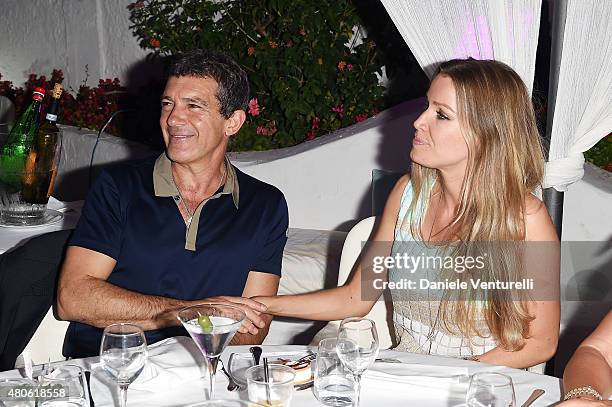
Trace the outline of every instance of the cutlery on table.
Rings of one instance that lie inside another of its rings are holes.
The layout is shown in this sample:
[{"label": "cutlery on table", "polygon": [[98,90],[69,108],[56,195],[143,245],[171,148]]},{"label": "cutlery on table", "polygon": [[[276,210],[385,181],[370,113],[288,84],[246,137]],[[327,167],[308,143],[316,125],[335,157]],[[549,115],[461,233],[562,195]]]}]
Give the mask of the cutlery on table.
[{"label": "cutlery on table", "polygon": [[258,346],[253,346],[249,348],[249,350],[253,357],[254,365],[259,365],[260,360],[262,352],[262,348]]},{"label": "cutlery on table", "polygon": [[292,362],[295,366],[295,364],[299,364],[303,362],[309,362],[315,359],[316,358],[316,354],[314,353],[308,353],[308,354]]},{"label": "cutlery on table", "polygon": [[375,359],[375,362],[388,363],[402,363],[402,361],[398,359],[390,358],[379,358]]},{"label": "cutlery on table", "polygon": [[533,402],[545,393],[546,392],[542,389],[535,389],[531,394],[527,400],[523,403],[521,407],[529,407]]},{"label": "cutlery on table", "polygon": [[239,390],[240,386],[238,385],[227,371],[224,366],[223,362],[220,359],[220,365],[222,373],[227,377],[228,381],[227,389],[228,391],[232,391]]},{"label": "cutlery on table", "polygon": [[95,403],[94,402],[90,385],[91,373],[90,371],[86,370],[85,371],[85,375],[87,387],[87,392],[88,390],[89,394],[90,407],[95,407]]}]

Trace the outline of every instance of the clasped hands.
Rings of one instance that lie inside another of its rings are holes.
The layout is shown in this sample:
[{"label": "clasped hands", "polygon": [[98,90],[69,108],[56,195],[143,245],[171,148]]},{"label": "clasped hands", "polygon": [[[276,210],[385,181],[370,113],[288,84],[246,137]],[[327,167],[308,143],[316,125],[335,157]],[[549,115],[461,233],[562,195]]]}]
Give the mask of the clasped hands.
[{"label": "clasped hands", "polygon": [[[249,298],[228,296],[217,296],[195,301],[188,301],[182,306],[186,306],[198,304],[222,304],[235,306],[245,312],[246,316],[238,332],[243,333],[248,333],[255,335],[259,333],[259,330],[265,328],[266,322],[261,316],[268,308],[262,303]],[[172,314],[173,322],[176,326],[177,322],[176,314],[178,310],[177,308]]]}]

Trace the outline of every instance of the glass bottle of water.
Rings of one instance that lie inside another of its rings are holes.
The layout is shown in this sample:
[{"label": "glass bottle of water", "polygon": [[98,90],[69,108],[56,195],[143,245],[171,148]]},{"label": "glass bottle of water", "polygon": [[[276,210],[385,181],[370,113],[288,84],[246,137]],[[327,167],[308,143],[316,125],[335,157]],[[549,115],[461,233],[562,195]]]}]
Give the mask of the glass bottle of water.
[{"label": "glass bottle of water", "polygon": [[32,101],[16,122],[8,135],[7,140],[0,153],[0,171],[5,174],[16,174],[24,169],[27,156],[32,146],[33,140],[39,125],[39,120],[41,107],[41,103],[45,95],[45,89],[36,86],[33,93]]}]

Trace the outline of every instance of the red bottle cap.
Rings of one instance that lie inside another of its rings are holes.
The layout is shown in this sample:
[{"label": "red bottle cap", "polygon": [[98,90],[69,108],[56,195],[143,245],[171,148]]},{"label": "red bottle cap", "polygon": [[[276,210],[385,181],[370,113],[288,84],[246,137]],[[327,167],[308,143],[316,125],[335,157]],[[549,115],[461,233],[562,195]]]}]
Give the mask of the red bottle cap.
[{"label": "red bottle cap", "polygon": [[32,98],[35,100],[40,101],[42,101],[45,95],[46,91],[44,88],[39,87],[35,87],[34,90]]}]

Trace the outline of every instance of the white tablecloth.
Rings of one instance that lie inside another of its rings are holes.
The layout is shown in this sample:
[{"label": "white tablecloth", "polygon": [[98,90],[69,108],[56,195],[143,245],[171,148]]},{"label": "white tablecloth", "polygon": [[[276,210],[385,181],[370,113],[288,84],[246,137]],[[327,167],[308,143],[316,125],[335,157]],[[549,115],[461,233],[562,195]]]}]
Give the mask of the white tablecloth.
[{"label": "white tablecloth", "polygon": [[[201,367],[201,355],[190,338],[173,338],[150,347],[150,361],[159,368],[163,366],[160,374],[147,383],[135,382],[128,394],[128,405],[137,406],[185,406],[205,399],[205,390],[207,379],[198,378],[198,372],[205,371]],[[532,406],[550,406],[559,400],[561,382],[556,378],[524,371],[457,359],[413,354],[393,351],[382,351],[380,357],[395,358],[407,364],[375,364],[376,370],[385,370],[385,365],[391,371],[401,374],[410,374],[415,364],[425,365],[438,372],[456,374],[457,370],[463,370],[470,374],[481,371],[492,371],[504,373],[512,377],[515,386],[517,405],[520,406],[534,389],[541,388],[547,392]],[[459,385],[448,391],[416,386],[399,385],[395,383],[375,382],[364,378],[362,390],[362,407],[425,406],[462,406],[467,384]],[[93,397],[97,407],[112,406],[117,393],[115,388],[98,365],[98,358],[89,358],[69,362],[80,364],[88,369],[93,369],[91,385]],[[226,388],[228,381],[222,373],[218,372],[215,389],[216,398],[231,399],[247,399],[246,391],[228,392]],[[292,407],[303,407],[319,405],[311,389],[294,393]],[[307,349],[303,346],[286,345],[284,346],[263,346],[264,352],[278,351],[287,352]],[[221,358],[226,361],[231,352],[248,352],[248,346],[233,346],[227,348]],[[0,377],[19,376],[19,371],[1,372]]]},{"label": "white tablecloth", "polygon": [[69,229],[73,229],[76,225],[80,216],[80,212],[83,205],[83,201],[66,202],[62,202],[52,197],[49,198],[48,209],[56,210],[63,213],[63,219],[52,224],[34,227],[6,227],[0,226],[0,254],[23,244],[30,239],[36,236],[55,231]]}]

